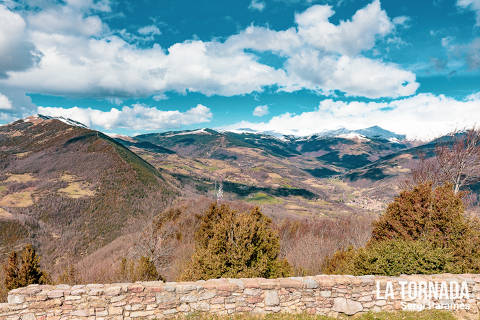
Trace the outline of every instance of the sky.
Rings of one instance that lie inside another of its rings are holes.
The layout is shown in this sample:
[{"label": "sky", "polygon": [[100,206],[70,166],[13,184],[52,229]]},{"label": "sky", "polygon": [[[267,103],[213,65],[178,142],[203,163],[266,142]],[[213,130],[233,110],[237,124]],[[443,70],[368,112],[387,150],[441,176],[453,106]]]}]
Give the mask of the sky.
[{"label": "sky", "polygon": [[301,136],[340,128],[359,129],[377,125],[413,139],[427,140],[449,132],[478,125],[480,118],[480,0],[336,0],[238,0],[234,1],[206,0],[63,0],[0,0],[0,125],[35,114],[68,117],[105,133],[132,135],[143,133],[202,128],[232,129],[247,128]]}]

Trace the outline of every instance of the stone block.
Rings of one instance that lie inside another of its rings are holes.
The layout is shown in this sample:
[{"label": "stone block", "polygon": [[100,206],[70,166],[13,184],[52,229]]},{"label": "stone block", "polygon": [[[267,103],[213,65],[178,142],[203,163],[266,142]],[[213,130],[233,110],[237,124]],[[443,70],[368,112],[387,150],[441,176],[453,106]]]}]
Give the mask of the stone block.
[{"label": "stone block", "polygon": [[341,297],[338,297],[334,299],[333,309],[335,312],[344,313],[348,315],[353,315],[359,312],[363,311],[363,307],[361,303],[357,301],[352,300]]},{"label": "stone block", "polygon": [[267,306],[275,306],[279,305],[280,301],[278,294],[276,290],[266,290],[265,293],[264,298],[266,307]]}]

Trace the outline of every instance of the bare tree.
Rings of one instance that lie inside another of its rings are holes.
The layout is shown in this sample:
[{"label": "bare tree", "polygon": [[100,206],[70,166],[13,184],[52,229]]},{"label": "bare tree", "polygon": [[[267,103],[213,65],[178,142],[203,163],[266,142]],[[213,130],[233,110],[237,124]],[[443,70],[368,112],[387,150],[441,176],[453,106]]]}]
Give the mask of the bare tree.
[{"label": "bare tree", "polygon": [[440,177],[438,161],[435,157],[428,158],[424,153],[419,153],[417,156],[419,160],[415,162],[411,170],[411,174],[410,175],[405,182],[404,189],[408,189],[416,185],[423,183],[432,183],[435,187],[442,184]]},{"label": "bare tree", "polygon": [[453,186],[455,193],[458,193],[461,188],[480,177],[480,130],[473,128],[464,132],[455,131],[451,134],[453,141],[439,143],[435,148],[435,157],[431,158],[427,158],[423,153],[419,155],[420,160],[411,171],[411,181],[415,184],[426,182],[430,182],[435,186],[450,182]]},{"label": "bare tree", "polygon": [[177,229],[174,225],[174,221],[164,221],[158,222],[159,221],[152,223],[144,229],[134,247],[134,255],[149,257],[158,269],[164,269],[168,267],[171,262],[176,246],[175,240],[177,233]]},{"label": "bare tree", "polygon": [[449,146],[445,144],[437,146],[436,151],[436,158],[438,163],[440,176],[441,180],[453,183],[455,193],[459,192],[460,188],[471,182],[480,175],[480,131],[474,128],[469,130],[465,134],[453,133],[454,141],[453,145]]}]

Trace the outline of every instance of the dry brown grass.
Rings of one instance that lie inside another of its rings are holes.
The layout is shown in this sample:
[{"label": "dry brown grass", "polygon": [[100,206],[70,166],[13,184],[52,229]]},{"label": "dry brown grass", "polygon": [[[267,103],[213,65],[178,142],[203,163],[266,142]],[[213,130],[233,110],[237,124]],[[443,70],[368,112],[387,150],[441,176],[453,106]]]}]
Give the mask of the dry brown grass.
[{"label": "dry brown grass", "polygon": [[13,217],[13,215],[4,209],[2,208],[0,208],[0,219],[9,219]]},{"label": "dry brown grass", "polygon": [[86,197],[90,197],[95,195],[95,191],[91,190],[89,185],[85,183],[79,182],[70,182],[67,187],[59,189],[58,192],[59,192],[63,195],[65,195],[70,198],[76,199]]},{"label": "dry brown grass", "polygon": [[80,178],[77,176],[67,173],[63,173],[60,179],[65,182],[71,182],[78,181]]},{"label": "dry brown grass", "polygon": [[4,182],[11,183],[24,183],[31,182],[36,180],[38,179],[34,177],[29,173],[25,173],[23,174],[9,174],[7,180]]},{"label": "dry brown grass", "polygon": [[8,194],[0,199],[0,206],[5,207],[12,207],[21,208],[28,207],[33,205],[32,192],[28,191],[21,191],[23,192],[19,192]]},{"label": "dry brown grass", "polygon": [[28,157],[27,156],[31,153],[29,152],[23,152],[19,153],[16,153],[15,155],[16,157],[21,159],[22,158]]}]

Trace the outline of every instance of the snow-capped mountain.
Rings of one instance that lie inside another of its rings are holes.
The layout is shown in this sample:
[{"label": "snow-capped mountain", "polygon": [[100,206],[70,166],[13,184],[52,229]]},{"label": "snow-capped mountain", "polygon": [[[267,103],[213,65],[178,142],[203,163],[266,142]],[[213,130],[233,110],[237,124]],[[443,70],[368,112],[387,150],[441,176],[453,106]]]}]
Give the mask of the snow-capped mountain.
[{"label": "snow-capped mountain", "polygon": [[88,128],[87,126],[77,121],[73,120],[69,118],[49,116],[39,114],[32,116],[31,116],[24,119],[24,121],[29,122],[34,122],[44,120],[50,120],[55,119],[63,122],[69,125],[74,126],[85,128],[89,129]]},{"label": "snow-capped mountain", "polygon": [[380,138],[392,141],[397,141],[406,140],[406,135],[398,134],[382,128],[378,126],[372,126],[372,127],[361,129],[354,130],[350,130],[345,128],[342,128],[335,130],[324,131],[317,134],[317,136],[330,137],[342,136],[355,135],[360,135],[366,138]]},{"label": "snow-capped mountain", "polygon": [[406,139],[406,135],[398,134],[382,128],[378,126],[373,126],[368,128],[353,130],[343,128],[323,131],[307,136],[298,136],[286,135],[280,132],[274,131],[262,131],[249,128],[242,128],[223,130],[218,130],[221,132],[229,132],[238,133],[267,135],[284,140],[299,140],[304,141],[312,138],[323,137],[335,137],[349,139],[366,139],[379,138],[391,141],[392,142],[398,142]]}]

